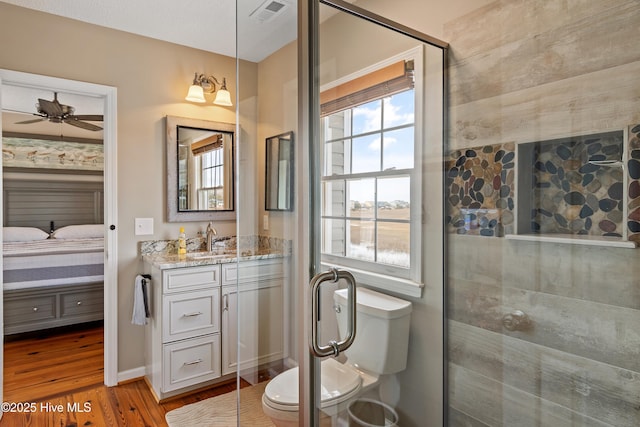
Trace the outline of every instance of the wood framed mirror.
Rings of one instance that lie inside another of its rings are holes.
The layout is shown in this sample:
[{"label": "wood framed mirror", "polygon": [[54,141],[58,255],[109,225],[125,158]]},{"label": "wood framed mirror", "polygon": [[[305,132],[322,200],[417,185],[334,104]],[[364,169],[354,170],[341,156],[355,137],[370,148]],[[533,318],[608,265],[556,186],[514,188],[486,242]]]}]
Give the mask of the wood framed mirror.
[{"label": "wood framed mirror", "polygon": [[170,116],[166,116],[167,152],[167,222],[222,220],[235,220],[234,169],[235,124]]}]

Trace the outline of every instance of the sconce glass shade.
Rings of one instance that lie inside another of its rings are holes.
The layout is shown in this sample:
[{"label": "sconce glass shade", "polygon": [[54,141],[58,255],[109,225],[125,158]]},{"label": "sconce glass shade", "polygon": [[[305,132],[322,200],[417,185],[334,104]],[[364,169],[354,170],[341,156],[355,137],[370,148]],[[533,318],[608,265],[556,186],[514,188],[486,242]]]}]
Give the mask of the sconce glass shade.
[{"label": "sconce glass shade", "polygon": [[217,105],[226,106],[231,106],[233,105],[231,101],[230,93],[228,90],[224,89],[219,89],[216,94],[216,97],[213,103]]},{"label": "sconce glass shade", "polygon": [[202,86],[194,84],[190,86],[188,93],[185,99],[192,102],[202,103],[206,102],[204,95],[204,92]]}]

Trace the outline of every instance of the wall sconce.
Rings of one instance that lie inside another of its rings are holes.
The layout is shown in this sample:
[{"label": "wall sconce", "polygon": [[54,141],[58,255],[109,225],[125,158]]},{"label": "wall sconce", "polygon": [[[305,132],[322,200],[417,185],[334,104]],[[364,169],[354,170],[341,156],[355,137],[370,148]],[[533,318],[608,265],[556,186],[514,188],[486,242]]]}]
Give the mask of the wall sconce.
[{"label": "wall sconce", "polygon": [[226,78],[223,78],[223,82],[221,84],[214,76],[206,76],[203,74],[198,74],[196,71],[193,82],[189,89],[188,93],[185,99],[192,102],[202,103],[206,102],[203,92],[212,93],[216,92],[216,85],[221,86],[217,91],[213,104],[225,106],[232,106],[230,94],[226,87]]}]

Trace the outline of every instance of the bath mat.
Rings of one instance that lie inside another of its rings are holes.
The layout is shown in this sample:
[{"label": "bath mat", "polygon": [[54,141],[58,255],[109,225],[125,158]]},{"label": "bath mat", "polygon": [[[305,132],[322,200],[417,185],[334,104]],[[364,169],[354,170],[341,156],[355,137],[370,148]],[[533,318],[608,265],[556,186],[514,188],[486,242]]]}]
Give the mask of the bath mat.
[{"label": "bath mat", "polygon": [[[203,427],[232,427],[237,425],[237,417],[236,390],[225,394],[181,407],[166,413],[165,418],[170,427],[198,426]],[[240,424],[253,427],[275,427],[270,419],[263,413],[261,399],[267,381],[240,389]]]}]

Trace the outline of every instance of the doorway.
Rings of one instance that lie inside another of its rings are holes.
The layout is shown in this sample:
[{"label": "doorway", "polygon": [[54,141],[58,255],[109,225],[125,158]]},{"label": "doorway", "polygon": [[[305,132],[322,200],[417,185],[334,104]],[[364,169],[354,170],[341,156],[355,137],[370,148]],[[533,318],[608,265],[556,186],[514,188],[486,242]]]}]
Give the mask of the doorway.
[{"label": "doorway", "polygon": [[[117,381],[117,269],[116,201],[117,197],[116,190],[116,89],[111,87],[7,70],[0,70],[0,84],[4,87],[29,91],[48,91],[52,93],[68,94],[78,100],[84,98],[92,101],[100,106],[104,119],[102,124],[103,130],[103,145],[104,171],[101,177],[103,184],[104,198],[95,202],[100,207],[97,216],[102,218],[102,230],[104,237],[102,262],[104,266],[104,284],[102,292],[102,300],[104,309],[104,381],[106,385],[115,385]],[[84,154],[76,152],[78,156],[89,169],[95,164],[91,154],[86,150]],[[58,153],[54,161],[60,165],[66,161],[66,153]],[[4,108],[11,98],[3,92],[0,103]],[[75,229],[70,231],[77,237],[76,232],[84,233],[88,230]],[[79,300],[74,303],[80,308],[83,302]],[[69,113],[68,107],[60,107],[64,112]],[[47,103],[53,99],[43,97]],[[11,153],[3,151],[10,158]],[[0,312],[4,318],[4,308]],[[38,154],[30,152],[34,157]],[[60,297],[56,300],[60,303]]]}]

